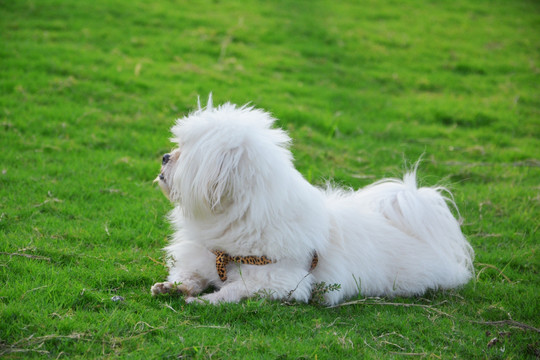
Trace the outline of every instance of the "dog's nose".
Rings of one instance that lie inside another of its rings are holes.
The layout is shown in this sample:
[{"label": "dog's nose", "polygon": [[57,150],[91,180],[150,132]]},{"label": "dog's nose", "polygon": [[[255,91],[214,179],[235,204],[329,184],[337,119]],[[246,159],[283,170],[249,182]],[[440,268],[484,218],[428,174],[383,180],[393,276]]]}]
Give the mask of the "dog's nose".
[{"label": "dog's nose", "polygon": [[164,154],[162,159],[162,163],[163,165],[167,164],[170,158],[170,154]]}]

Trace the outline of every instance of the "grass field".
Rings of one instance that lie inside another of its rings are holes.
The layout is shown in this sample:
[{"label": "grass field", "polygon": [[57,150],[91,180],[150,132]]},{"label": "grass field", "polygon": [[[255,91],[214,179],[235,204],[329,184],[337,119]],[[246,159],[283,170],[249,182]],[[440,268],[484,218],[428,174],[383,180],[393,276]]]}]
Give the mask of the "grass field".
[{"label": "grass field", "polygon": [[[540,359],[540,244],[538,231],[540,212],[540,3],[530,0],[456,1],[269,1],[97,0],[93,1],[29,0],[0,0],[0,358],[200,358],[337,359],[341,358],[514,359]],[[293,151],[297,168],[315,185],[330,179],[345,186],[362,187],[384,176],[398,176],[424,153],[419,173],[424,184],[444,183],[452,189],[464,220],[463,229],[475,250],[475,281],[456,291],[430,293],[420,298],[352,299],[356,303],[331,309],[313,304],[288,304],[257,299],[216,307],[187,306],[180,297],[150,297],[150,285],[166,277],[162,250],[170,230],[164,218],[171,206],[151,182],[159,170],[161,154],[171,149],[169,130],[175,119],[194,109],[199,94],[203,99],[212,91],[216,102],[250,103],[271,111],[294,139]]]}]

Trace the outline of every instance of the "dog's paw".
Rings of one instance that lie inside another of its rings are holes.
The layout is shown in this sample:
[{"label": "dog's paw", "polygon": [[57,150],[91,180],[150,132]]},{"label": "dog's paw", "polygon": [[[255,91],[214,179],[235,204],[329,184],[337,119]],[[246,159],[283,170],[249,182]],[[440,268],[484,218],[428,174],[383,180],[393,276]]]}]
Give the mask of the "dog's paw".
[{"label": "dog's paw", "polygon": [[172,289],[175,285],[173,283],[167,282],[161,282],[163,283],[158,283],[154,284],[151,288],[151,292],[152,296],[155,296],[161,294],[165,294],[170,293]]},{"label": "dog's paw", "polygon": [[204,297],[186,297],[184,301],[188,304],[207,305],[212,304],[209,301],[204,299]]},{"label": "dog's paw", "polygon": [[191,292],[189,288],[183,284],[177,284],[169,282],[163,282],[161,283],[157,283],[152,286],[151,291],[152,297],[160,294],[183,294],[189,296]]},{"label": "dog's paw", "polygon": [[185,298],[185,302],[188,304],[207,305],[217,305],[225,302],[221,297],[217,296],[216,297],[216,293],[211,293],[213,294],[208,294],[201,296],[189,296]]},{"label": "dog's paw", "polygon": [[190,304],[191,303],[195,304],[208,305],[216,305],[224,303],[238,303],[242,298],[234,296],[232,297],[225,297],[223,293],[219,291],[212,293],[201,296],[193,297],[195,296],[187,296],[185,299],[186,303]]}]

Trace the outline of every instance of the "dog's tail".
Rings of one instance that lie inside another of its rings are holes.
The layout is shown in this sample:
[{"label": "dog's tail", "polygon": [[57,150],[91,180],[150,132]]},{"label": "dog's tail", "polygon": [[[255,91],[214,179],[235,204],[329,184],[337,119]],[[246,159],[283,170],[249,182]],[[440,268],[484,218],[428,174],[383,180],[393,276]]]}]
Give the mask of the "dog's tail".
[{"label": "dog's tail", "polygon": [[377,199],[372,203],[392,224],[406,233],[429,245],[445,265],[448,270],[446,287],[458,286],[468,282],[474,273],[473,263],[474,251],[463,234],[460,226],[461,220],[458,221],[452,212],[452,208],[460,220],[460,215],[452,195],[450,191],[443,186],[431,187],[417,187],[416,165],[413,170],[405,174],[403,180],[395,179],[387,179],[376,183],[365,189],[368,193],[372,192]]}]

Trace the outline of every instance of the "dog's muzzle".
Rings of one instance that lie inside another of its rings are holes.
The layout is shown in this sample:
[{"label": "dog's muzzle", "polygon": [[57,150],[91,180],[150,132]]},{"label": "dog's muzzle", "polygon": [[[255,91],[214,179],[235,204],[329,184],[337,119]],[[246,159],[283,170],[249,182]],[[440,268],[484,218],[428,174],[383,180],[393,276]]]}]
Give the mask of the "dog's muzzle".
[{"label": "dog's muzzle", "polygon": [[[162,166],[164,166],[169,162],[170,158],[170,154],[166,153],[168,154],[164,154],[162,158]],[[165,181],[165,177],[162,171],[158,176],[156,180],[154,181]],[[162,169],[163,171],[163,168]]]}]

